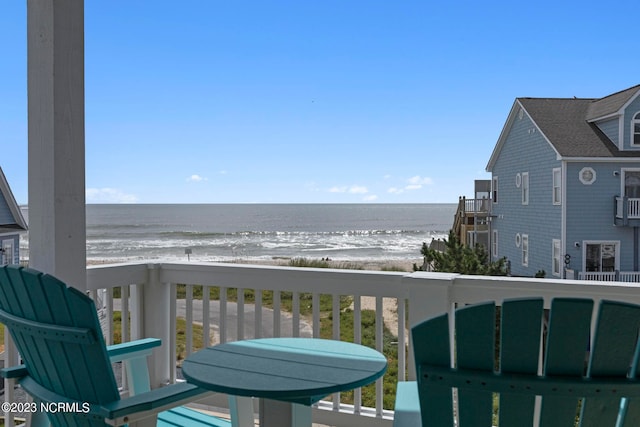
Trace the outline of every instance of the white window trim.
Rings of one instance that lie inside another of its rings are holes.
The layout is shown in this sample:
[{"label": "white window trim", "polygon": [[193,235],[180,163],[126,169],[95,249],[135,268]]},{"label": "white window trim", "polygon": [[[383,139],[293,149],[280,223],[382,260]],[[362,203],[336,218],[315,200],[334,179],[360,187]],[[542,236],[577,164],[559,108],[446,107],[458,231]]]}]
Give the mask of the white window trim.
[{"label": "white window trim", "polygon": [[493,230],[492,233],[492,243],[491,241],[492,249],[492,255],[493,259],[497,259],[498,255],[498,230]]},{"label": "white window trim", "polygon": [[[552,275],[555,276],[560,277],[562,268],[562,253],[561,240],[557,239],[552,239]],[[557,263],[558,269],[559,270],[555,271],[555,269]],[[557,247],[557,253],[555,252]]]},{"label": "white window trim", "polygon": [[[579,179],[583,185],[590,185],[592,184],[596,181],[597,177],[596,171],[591,167],[585,167],[580,170],[579,175]],[[591,180],[586,180],[582,175],[586,172],[590,172],[592,176]]]},{"label": "white window trim", "polygon": [[499,177],[495,176],[492,179],[492,195],[491,199],[493,204],[498,204],[499,200],[499,195],[498,193],[499,189],[498,178]]},{"label": "white window trim", "polygon": [[614,269],[617,271],[620,271],[620,255],[621,253],[620,240],[584,240],[582,243],[582,272],[586,271],[586,250],[588,244],[611,244],[615,246],[615,265]]},{"label": "white window trim", "polygon": [[[561,168],[552,168],[552,205],[562,205],[562,175]],[[557,200],[556,197],[556,188],[558,189],[557,194]],[[557,181],[556,179],[557,176]]]},{"label": "white window trim", "polygon": [[4,239],[0,241],[3,251],[0,255],[0,265],[13,264],[15,260],[14,259],[15,255],[14,250],[15,250],[14,243],[14,239]]},{"label": "white window trim", "polygon": [[640,172],[640,168],[621,168],[620,191],[620,196],[624,196],[625,194],[625,188],[626,174],[629,172]]},{"label": "white window trim", "polygon": [[522,205],[527,205],[529,204],[530,192],[530,186],[529,173],[527,172],[522,172],[521,176],[522,176],[521,180],[522,196]]},{"label": "white window trim", "polygon": [[522,259],[522,266],[528,267],[529,255],[529,238],[528,234],[522,234],[521,237]]},{"label": "white window trim", "polygon": [[634,147],[640,147],[640,143],[635,143],[635,126],[636,124],[640,124],[640,112],[638,112],[632,118],[630,126],[631,126],[630,133],[630,145]]}]

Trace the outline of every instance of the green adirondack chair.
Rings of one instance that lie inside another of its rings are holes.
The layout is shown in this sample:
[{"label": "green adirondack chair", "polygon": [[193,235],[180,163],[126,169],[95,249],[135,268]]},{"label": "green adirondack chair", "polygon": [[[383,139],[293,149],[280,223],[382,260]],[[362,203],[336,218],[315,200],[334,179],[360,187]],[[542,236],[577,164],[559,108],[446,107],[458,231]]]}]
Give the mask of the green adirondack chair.
[{"label": "green adirondack chair", "polygon": [[[75,426],[136,425],[155,425],[162,426],[200,426],[231,427],[233,422],[206,415],[179,405],[205,397],[207,392],[187,383],[180,383],[149,391],[149,379],[146,358],[161,342],[156,339],[147,339],[106,347],[93,301],[81,292],[66,285],[52,276],[33,270],[15,266],[0,267],[0,321],[8,327],[24,364],[2,370],[3,377],[18,378],[20,385],[33,397],[35,404],[54,405],[48,413],[38,412],[33,416],[32,425]],[[127,364],[132,397],[121,399],[110,362],[123,361]],[[58,403],[67,403],[66,409],[56,411]]]},{"label": "green adirondack chair", "polygon": [[[542,299],[506,300],[501,307],[497,324],[495,303],[476,304],[455,310],[455,334],[450,334],[450,322],[447,314],[425,321],[411,328],[418,382],[401,382],[398,386],[394,427],[450,427],[489,426],[614,427],[640,426],[639,336],[640,322],[640,306],[620,302],[602,301],[593,320],[594,302],[588,299],[557,298],[552,301],[547,320]],[[451,364],[451,347],[455,350],[455,365]]]}]

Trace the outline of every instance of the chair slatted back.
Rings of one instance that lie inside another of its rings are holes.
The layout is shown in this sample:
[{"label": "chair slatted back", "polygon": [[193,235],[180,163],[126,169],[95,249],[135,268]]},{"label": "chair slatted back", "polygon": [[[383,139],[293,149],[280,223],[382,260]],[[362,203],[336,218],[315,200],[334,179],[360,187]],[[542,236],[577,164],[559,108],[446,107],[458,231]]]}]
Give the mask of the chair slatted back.
[{"label": "chair slatted back", "polygon": [[[7,325],[31,378],[50,391],[77,401],[102,404],[115,401],[120,398],[100,327],[94,302],[78,290],[69,287],[54,277],[32,270],[15,266],[0,267],[0,321]],[[103,421],[74,420],[74,414],[61,413],[49,417],[53,425],[104,425]]]},{"label": "chair slatted back", "polygon": [[[640,306],[620,302],[602,301],[593,320],[594,302],[587,299],[558,298],[553,300],[547,321],[542,299],[506,300],[499,309],[499,317],[495,303],[475,304],[455,310],[454,334],[450,334],[450,322],[447,314],[426,321],[411,328],[417,369],[422,422],[423,426],[452,427],[456,417],[459,427],[532,425],[537,418],[543,427],[640,426],[640,349],[638,337],[640,330]],[[536,412],[536,396],[541,396],[540,411]],[[449,336],[454,336],[453,345]]]}]

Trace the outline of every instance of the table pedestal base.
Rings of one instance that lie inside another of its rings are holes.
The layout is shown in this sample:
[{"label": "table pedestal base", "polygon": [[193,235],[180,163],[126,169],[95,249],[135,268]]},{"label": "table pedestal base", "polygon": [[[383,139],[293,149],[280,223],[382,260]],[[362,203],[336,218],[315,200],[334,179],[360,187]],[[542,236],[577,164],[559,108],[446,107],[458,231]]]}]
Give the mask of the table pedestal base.
[{"label": "table pedestal base", "polygon": [[311,410],[310,406],[295,404],[267,399],[260,399],[260,405],[259,409],[260,415],[260,427],[267,427],[274,426],[282,427],[286,426],[297,427],[311,427],[312,423]]}]

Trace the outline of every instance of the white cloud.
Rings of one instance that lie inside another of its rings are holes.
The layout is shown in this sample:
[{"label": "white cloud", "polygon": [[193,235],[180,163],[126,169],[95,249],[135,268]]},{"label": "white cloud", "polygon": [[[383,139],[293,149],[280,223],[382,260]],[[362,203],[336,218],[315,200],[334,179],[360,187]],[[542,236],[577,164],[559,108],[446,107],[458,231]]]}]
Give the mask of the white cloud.
[{"label": "white cloud", "polygon": [[365,194],[369,192],[367,187],[363,186],[355,185],[353,185],[349,187],[347,186],[335,186],[327,190],[331,193],[340,193],[361,194]]},{"label": "white cloud", "polygon": [[429,185],[433,184],[433,180],[431,178],[427,177],[422,177],[418,175],[408,179],[409,186],[421,186],[417,188],[421,188],[424,185]]},{"label": "white cloud", "polygon": [[364,194],[368,193],[368,191],[367,187],[354,185],[349,189],[349,193],[354,194]]},{"label": "white cloud", "polygon": [[422,177],[418,175],[407,179],[407,185],[401,188],[396,187],[392,187],[388,188],[387,192],[391,194],[401,194],[407,191],[413,191],[421,189],[424,186],[433,184],[433,180],[428,177]]},{"label": "white cloud", "polygon": [[205,181],[208,179],[196,174],[194,174],[187,178],[187,181],[192,182],[198,182]]},{"label": "white cloud", "polygon": [[87,188],[85,194],[87,203],[136,203],[139,198],[135,195],[125,193],[118,189],[110,188]]},{"label": "white cloud", "polygon": [[363,198],[363,201],[374,201],[378,199],[378,196],[376,195],[368,195]]},{"label": "white cloud", "polygon": [[330,194],[331,193],[344,193],[349,189],[345,186],[339,187],[335,186],[329,189]]}]

